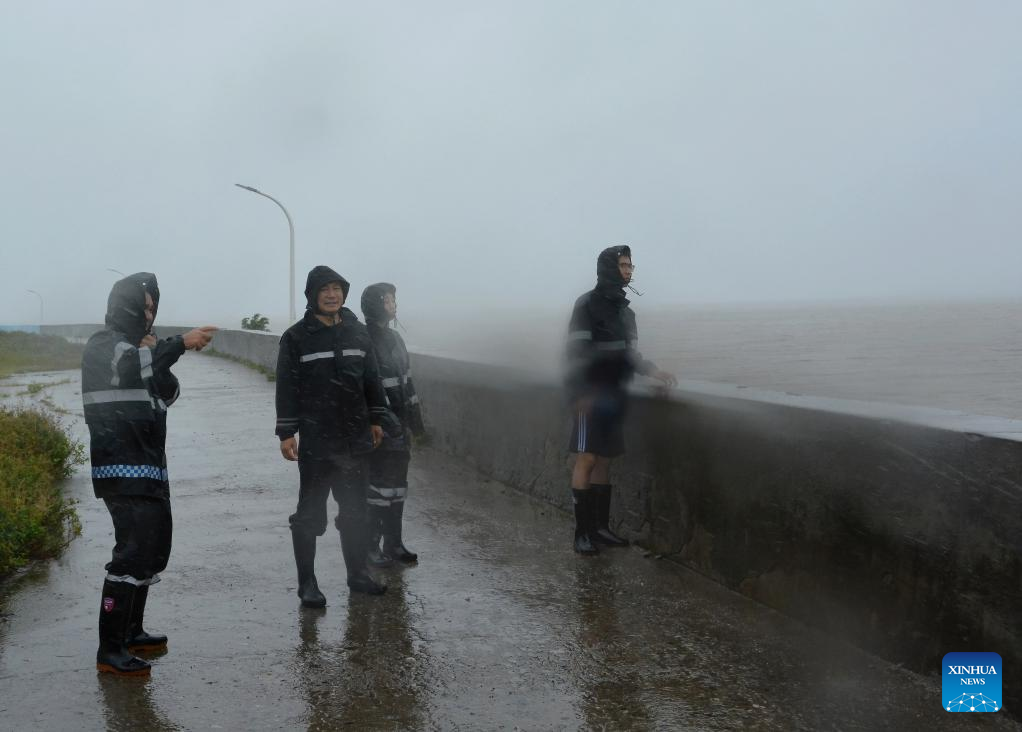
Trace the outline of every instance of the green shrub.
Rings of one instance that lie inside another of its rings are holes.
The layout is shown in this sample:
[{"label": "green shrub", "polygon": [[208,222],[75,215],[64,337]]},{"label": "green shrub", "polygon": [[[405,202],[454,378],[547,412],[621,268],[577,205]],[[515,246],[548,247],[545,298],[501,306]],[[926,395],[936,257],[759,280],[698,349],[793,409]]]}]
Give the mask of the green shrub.
[{"label": "green shrub", "polygon": [[246,317],[242,319],[241,324],[242,329],[257,331],[268,331],[269,317],[263,316],[259,313],[255,313],[251,318]]},{"label": "green shrub", "polygon": [[50,415],[33,410],[0,408],[0,578],[32,559],[50,557],[59,554],[71,539],[80,533],[80,524],[72,502],[63,495],[60,482],[72,474],[74,466],[86,462],[82,444],[69,439],[59,422]]}]

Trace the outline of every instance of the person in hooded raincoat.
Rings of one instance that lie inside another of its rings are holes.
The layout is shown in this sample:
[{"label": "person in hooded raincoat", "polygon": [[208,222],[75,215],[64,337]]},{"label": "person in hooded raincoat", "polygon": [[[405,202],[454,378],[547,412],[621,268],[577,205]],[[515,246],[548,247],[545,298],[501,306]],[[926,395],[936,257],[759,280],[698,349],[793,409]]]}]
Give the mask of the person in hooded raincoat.
[{"label": "person in hooded raincoat", "polygon": [[151,334],[161,295],[153,273],[137,273],[115,283],[109,296],[104,329],[94,334],[85,345],[82,361],[82,394],[85,418],[90,434],[91,473],[95,495],[104,500],[112,518],[116,541],[103,585],[96,669],[120,675],[149,675],[150,664],[132,653],[164,648],[168,637],[144,632],[143,621],[150,585],[159,581],[159,573],[166,568],[171,547],[172,523],[166,454],[167,408],[179,397],[179,383],[169,369],[186,350],[200,350],[209,343],[216,328],[209,326],[159,341]]},{"label": "person in hooded raincoat", "polygon": [[597,286],[575,300],[568,332],[566,386],[573,415],[573,426],[568,449],[576,454],[571,483],[576,524],[573,549],[582,554],[596,554],[600,544],[610,547],[627,546],[628,542],[610,530],[609,521],[612,487],[609,481],[611,460],[625,453],[623,424],[627,408],[627,386],[636,372],[658,380],[669,387],[677,384],[676,378],[642,357],[637,348],[636,318],[623,289],[630,286],[634,269],[629,246],[614,246],[601,251],[597,261]]},{"label": "person in hooded raincoat", "polygon": [[[370,533],[370,564],[381,567],[391,565],[395,560],[404,563],[417,563],[418,555],[404,547],[402,535],[403,512],[408,488],[408,471],[411,454],[411,435],[423,436],[424,428],[419,400],[413,383],[408,352],[402,337],[389,323],[397,321],[396,287],[389,283],[377,283],[365,288],[361,298],[361,307],[376,355],[381,382],[386,392],[390,410],[401,421],[396,430],[386,430],[382,444],[370,457],[370,485],[368,497],[368,510]],[[382,551],[380,545],[381,535],[383,542]]]},{"label": "person in hooded raincoat", "polygon": [[284,333],[280,341],[276,374],[276,431],[284,459],[298,461],[300,482],[297,510],[289,517],[298,577],[298,594],[304,607],[323,607],[326,603],[315,576],[316,541],[327,529],[327,499],[331,492],[339,507],[335,525],[339,532],[350,591],[381,595],[387,588],[373,578],[367,570],[368,538],[366,504],[369,481],[369,456],[383,438],[382,424],[389,416],[368,330],[344,304],[351,285],[333,269],[320,265],[309,271],[305,292],[308,307],[303,318]]}]

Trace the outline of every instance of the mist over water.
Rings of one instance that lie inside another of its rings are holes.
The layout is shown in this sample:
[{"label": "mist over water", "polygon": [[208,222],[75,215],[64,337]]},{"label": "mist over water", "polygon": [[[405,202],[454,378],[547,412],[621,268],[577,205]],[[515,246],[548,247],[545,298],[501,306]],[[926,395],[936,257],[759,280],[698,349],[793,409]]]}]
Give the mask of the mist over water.
[{"label": "mist over water", "polygon": [[[800,394],[915,405],[1022,419],[1022,300],[958,302],[846,304],[822,303],[781,306],[680,306],[643,308],[641,298],[632,298],[639,329],[639,348],[645,356],[683,379],[719,382]],[[425,312],[401,311],[408,347],[420,352],[492,363],[554,376],[558,375],[571,302],[560,308],[524,308],[520,311],[496,311],[436,319]]]}]

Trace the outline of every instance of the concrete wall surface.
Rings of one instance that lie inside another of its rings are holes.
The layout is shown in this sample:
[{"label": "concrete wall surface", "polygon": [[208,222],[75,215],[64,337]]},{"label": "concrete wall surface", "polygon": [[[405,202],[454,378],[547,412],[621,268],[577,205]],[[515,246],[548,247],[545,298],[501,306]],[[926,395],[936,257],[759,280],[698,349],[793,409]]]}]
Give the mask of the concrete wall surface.
[{"label": "concrete wall surface", "polygon": [[280,335],[254,331],[221,330],[216,333],[212,346],[216,352],[232,356],[272,370],[276,367],[277,355]]},{"label": "concrete wall surface", "polygon": [[[1009,668],[1022,668],[1022,630],[1016,620],[1022,604],[1022,422],[900,406],[794,396],[687,381],[668,398],[636,391],[627,420],[628,455],[615,462],[613,516],[621,533],[748,596],[881,655],[930,674],[939,668],[943,654],[952,651],[995,651]],[[480,471],[561,508],[570,509],[569,413],[559,386],[524,372],[413,354],[414,377],[435,447],[473,463]],[[278,337],[241,331],[220,331],[213,345],[219,350],[273,369]],[[85,326],[46,326],[43,331],[75,338]],[[1005,683],[1007,702],[1022,703],[1022,694]],[[564,535],[565,553],[570,552],[570,535]]]},{"label": "concrete wall surface", "polygon": [[[636,393],[627,420],[628,455],[614,463],[614,515],[623,534],[767,605],[925,673],[935,673],[948,651],[973,649],[999,652],[1009,669],[1022,664],[1022,630],[1016,620],[1022,604],[1022,443],[1020,422],[919,409],[771,395],[737,396],[738,390],[721,387],[706,390],[684,389],[668,399]],[[435,443],[441,450],[465,457],[484,473],[570,511],[569,419],[560,388],[508,370],[418,355],[413,359],[416,384]],[[1022,695],[1005,687],[1009,702],[1022,703]]]}]

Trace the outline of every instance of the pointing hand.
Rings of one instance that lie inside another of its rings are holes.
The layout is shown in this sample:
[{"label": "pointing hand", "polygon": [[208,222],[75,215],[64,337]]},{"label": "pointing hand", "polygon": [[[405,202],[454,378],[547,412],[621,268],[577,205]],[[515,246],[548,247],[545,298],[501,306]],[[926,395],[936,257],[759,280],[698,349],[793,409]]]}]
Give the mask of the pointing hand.
[{"label": "pointing hand", "polygon": [[191,350],[200,351],[211,342],[213,335],[218,329],[216,326],[205,326],[191,330],[182,336],[186,350]]}]

